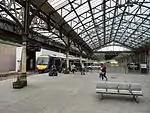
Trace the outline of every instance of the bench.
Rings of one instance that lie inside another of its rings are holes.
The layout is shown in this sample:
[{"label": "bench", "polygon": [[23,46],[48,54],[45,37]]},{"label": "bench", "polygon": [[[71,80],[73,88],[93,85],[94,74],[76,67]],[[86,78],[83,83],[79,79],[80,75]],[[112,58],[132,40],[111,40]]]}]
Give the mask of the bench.
[{"label": "bench", "polygon": [[101,82],[97,83],[96,89],[96,93],[99,93],[101,95],[101,99],[103,99],[103,94],[110,94],[125,95],[132,95],[134,100],[138,103],[138,96],[143,96],[142,87],[139,83],[127,83],[111,82]]}]

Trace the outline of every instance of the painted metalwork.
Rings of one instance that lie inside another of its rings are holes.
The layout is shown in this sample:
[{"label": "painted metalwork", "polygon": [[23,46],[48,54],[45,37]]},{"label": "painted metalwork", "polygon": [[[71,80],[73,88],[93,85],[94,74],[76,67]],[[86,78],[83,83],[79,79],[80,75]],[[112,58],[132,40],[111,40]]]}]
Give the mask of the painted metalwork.
[{"label": "painted metalwork", "polygon": [[[135,50],[140,48],[150,43],[150,30],[149,32],[150,26],[150,0],[66,0],[59,4],[53,4],[54,0],[51,1],[47,0],[31,0],[30,10],[28,23],[29,31],[39,34],[46,38],[49,43],[54,41],[60,43],[65,46],[67,45],[68,36],[75,44],[70,45],[75,48],[74,45],[78,45],[76,47],[77,49],[80,45],[85,53],[91,53],[92,51],[96,51],[100,49],[113,42],[115,42],[114,45],[120,44],[122,46]],[[21,32],[24,28],[24,14],[25,0],[0,0],[0,18],[1,18],[13,21],[16,23],[19,29],[18,32]]]}]

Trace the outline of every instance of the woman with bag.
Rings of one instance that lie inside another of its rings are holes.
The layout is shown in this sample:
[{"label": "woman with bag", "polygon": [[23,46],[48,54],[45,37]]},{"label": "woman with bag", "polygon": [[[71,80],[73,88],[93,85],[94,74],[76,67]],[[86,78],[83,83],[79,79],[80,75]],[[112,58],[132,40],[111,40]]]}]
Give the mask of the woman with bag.
[{"label": "woman with bag", "polygon": [[102,77],[102,80],[105,78],[107,82],[108,79],[106,75],[106,67],[102,62],[100,68],[101,71],[99,77],[99,78]]}]

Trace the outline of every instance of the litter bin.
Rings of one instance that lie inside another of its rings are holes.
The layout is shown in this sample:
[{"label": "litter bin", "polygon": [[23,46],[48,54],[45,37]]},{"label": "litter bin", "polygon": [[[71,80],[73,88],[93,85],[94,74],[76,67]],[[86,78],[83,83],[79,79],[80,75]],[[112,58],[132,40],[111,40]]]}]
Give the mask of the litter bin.
[{"label": "litter bin", "polygon": [[147,64],[140,64],[140,71],[142,74],[146,74],[148,70],[147,68]]}]

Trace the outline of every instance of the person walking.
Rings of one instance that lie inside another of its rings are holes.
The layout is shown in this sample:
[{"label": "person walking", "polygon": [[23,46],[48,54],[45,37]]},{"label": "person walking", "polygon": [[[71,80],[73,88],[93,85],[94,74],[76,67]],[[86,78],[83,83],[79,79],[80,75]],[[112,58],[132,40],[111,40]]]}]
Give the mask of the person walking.
[{"label": "person walking", "polygon": [[107,82],[108,79],[106,75],[106,67],[102,62],[100,65],[100,69],[101,71],[99,77],[102,77],[102,80],[105,78]]}]

